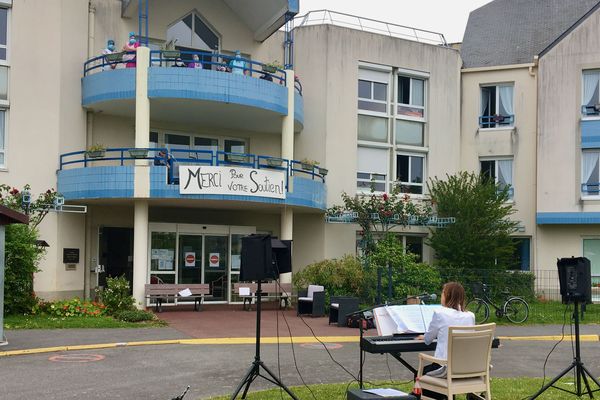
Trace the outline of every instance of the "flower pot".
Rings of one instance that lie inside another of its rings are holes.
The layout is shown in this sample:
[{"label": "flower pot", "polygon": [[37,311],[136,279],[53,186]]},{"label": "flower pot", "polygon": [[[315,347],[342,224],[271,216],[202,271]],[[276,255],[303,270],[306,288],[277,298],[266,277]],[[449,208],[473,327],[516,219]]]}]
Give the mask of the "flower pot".
[{"label": "flower pot", "polygon": [[249,161],[249,156],[236,154],[228,154],[230,155],[226,155],[226,157],[229,162],[242,163],[248,163]]},{"label": "flower pot", "polygon": [[148,155],[148,150],[146,149],[132,149],[128,150],[130,157],[135,158],[146,158]]},{"label": "flower pot", "polygon": [[103,158],[105,155],[106,151],[104,150],[96,150],[94,151],[87,151],[86,154],[87,158],[92,158],[94,159],[99,158]]},{"label": "flower pot", "polygon": [[268,165],[272,167],[280,167],[283,163],[283,159],[275,158],[270,158],[266,159]]},{"label": "flower pot", "polygon": [[315,166],[314,164],[306,163],[301,163],[301,167],[303,170],[310,171],[314,171]]},{"label": "flower pot", "polygon": [[163,50],[162,53],[163,58],[168,59],[174,59],[179,58],[181,53],[180,52],[179,50]]},{"label": "flower pot", "polygon": [[319,167],[319,172],[323,177],[327,175],[328,173],[328,169]]},{"label": "flower pot", "polygon": [[262,71],[265,72],[269,73],[273,73],[277,72],[277,68],[273,66],[269,65],[262,64]]}]

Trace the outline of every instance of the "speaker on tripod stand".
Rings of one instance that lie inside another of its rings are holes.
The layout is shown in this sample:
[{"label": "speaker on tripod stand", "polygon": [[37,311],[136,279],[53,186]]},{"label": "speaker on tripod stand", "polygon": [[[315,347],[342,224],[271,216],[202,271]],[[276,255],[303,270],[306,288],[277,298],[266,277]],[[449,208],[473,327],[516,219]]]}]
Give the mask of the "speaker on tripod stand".
[{"label": "speaker on tripod stand", "polygon": [[[531,397],[531,400],[536,398],[550,387],[554,387],[555,383],[573,369],[575,370],[575,391],[571,392],[562,388],[556,388],[566,392],[578,396],[587,395],[593,399],[593,392],[600,391],[600,382],[590,373],[581,360],[580,343],[579,316],[579,304],[589,304],[592,302],[591,289],[591,267],[589,259],[583,257],[559,258],[557,264],[562,302],[565,304],[574,304],[573,318],[575,327],[575,354],[572,363],[558,375]],[[588,378],[596,384],[599,389],[592,390],[589,383]],[[582,381],[585,386],[585,392],[582,386]]]},{"label": "speaker on tripod stand", "polygon": [[[240,281],[257,281],[256,304],[256,340],[255,357],[250,367],[231,397],[234,400],[243,389],[242,399],[246,398],[250,386],[256,378],[260,377],[280,387],[294,400],[299,400],[264,363],[261,359],[260,354],[261,319],[261,284],[263,280],[278,279],[280,273],[292,272],[291,255],[291,240],[279,240],[268,235],[251,235],[242,238],[242,244],[240,274]],[[267,375],[261,375],[262,368]]]}]

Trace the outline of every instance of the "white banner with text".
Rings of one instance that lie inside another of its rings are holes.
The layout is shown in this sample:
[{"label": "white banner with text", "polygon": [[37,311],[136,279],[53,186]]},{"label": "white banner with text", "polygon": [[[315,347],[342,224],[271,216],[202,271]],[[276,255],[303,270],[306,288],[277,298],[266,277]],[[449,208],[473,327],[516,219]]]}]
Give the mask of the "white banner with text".
[{"label": "white banner with text", "polygon": [[179,166],[180,194],[208,194],[231,195],[239,195],[263,197],[282,199],[286,199],[285,176],[284,172],[269,170],[227,166]]}]

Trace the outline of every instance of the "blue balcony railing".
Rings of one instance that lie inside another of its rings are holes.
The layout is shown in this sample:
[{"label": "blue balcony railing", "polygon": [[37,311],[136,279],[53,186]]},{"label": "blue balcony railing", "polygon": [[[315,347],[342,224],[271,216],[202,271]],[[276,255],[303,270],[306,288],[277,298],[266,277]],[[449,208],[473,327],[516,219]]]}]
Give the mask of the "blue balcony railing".
[{"label": "blue balcony railing", "polygon": [[153,164],[168,167],[167,183],[172,184],[178,184],[178,165],[234,166],[261,169],[272,169],[286,172],[286,187],[287,189],[290,176],[306,176],[313,180],[318,180],[325,182],[325,171],[316,166],[308,167],[300,161],[284,159],[270,156],[220,151],[183,149],[151,148],[110,148],[96,154],[85,151],[79,151],[67,153],[60,155],[60,170],[75,167],[91,167],[99,165],[117,165],[122,166],[134,164],[135,160],[152,160]]},{"label": "blue balcony railing", "polygon": [[581,186],[581,191],[583,195],[593,196],[597,196],[600,195],[600,183],[582,183]]},{"label": "blue balcony railing", "polygon": [[[150,55],[150,66],[159,67],[176,67],[202,69],[220,71],[227,73],[232,73],[269,81],[283,85],[286,85],[286,75],[284,70],[247,58],[238,58],[234,56],[203,51],[165,50],[151,50]],[[98,56],[84,62],[83,76],[96,72],[126,67],[135,68],[135,52],[124,52]],[[296,91],[302,95],[302,85],[296,77],[294,84]],[[193,60],[196,55],[198,60]]]},{"label": "blue balcony railing", "polygon": [[514,115],[495,115],[491,116],[479,116],[479,125],[481,128],[485,128],[508,127],[514,125]]}]

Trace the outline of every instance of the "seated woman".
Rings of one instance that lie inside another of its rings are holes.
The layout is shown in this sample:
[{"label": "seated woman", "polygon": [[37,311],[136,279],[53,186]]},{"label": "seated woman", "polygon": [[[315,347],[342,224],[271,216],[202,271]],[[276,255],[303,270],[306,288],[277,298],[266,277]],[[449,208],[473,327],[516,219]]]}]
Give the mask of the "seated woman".
[{"label": "seated woman", "polygon": [[[449,282],[444,285],[442,292],[441,299],[442,308],[434,313],[429,329],[424,335],[417,337],[417,339],[424,340],[426,344],[430,344],[437,338],[437,344],[434,357],[445,360],[447,359],[448,337],[448,326],[471,326],[475,325],[475,317],[473,313],[465,310],[465,292],[463,286],[457,282]],[[439,377],[445,376],[445,368],[438,364],[434,363],[424,367],[423,373]],[[446,396],[428,391],[424,390],[423,395],[430,398],[444,400]]]}]

